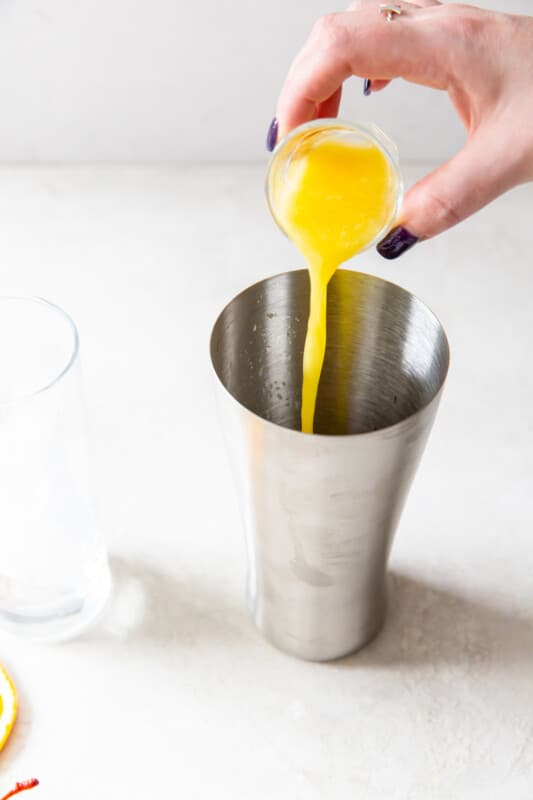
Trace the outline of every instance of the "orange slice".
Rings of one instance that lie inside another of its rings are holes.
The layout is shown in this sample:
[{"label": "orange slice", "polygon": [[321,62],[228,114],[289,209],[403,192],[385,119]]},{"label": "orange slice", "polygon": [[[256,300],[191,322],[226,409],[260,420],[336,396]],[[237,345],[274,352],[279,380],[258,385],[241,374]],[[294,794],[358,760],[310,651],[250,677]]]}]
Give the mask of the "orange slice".
[{"label": "orange slice", "polygon": [[0,750],[2,750],[11,732],[16,718],[18,703],[16,689],[11,679],[5,670],[0,664]]}]

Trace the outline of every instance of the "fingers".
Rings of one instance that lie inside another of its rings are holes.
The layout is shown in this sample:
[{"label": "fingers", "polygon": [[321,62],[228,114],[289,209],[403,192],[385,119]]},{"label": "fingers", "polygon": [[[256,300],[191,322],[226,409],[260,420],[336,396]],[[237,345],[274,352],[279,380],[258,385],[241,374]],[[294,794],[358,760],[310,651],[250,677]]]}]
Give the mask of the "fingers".
[{"label": "fingers", "polygon": [[428,0],[421,0],[425,6],[401,2],[402,14],[389,23],[381,13],[377,2],[364,3],[355,11],[327,15],[317,22],[306,44],[293,63],[280,95],[276,114],[281,136],[297,125],[315,119],[318,108],[338,91],[344,80],[352,74],[373,79],[388,80],[400,76],[412,81],[440,88],[446,88],[449,80],[449,65],[454,56],[450,51],[450,38],[440,32],[434,16],[443,8]]},{"label": "fingers", "polygon": [[[372,94],[381,91],[389,85],[391,81],[389,80],[381,80],[376,78],[371,81],[371,85],[368,86],[368,91],[365,91],[365,94]],[[411,4],[423,8],[443,5],[439,0],[417,0]],[[375,4],[375,0],[354,0],[349,7],[350,10],[357,10],[361,8],[365,5]]]},{"label": "fingers", "polygon": [[346,78],[352,74],[348,59],[346,46],[341,46],[340,40],[345,34],[334,18],[341,15],[328,15],[317,22],[307,43],[292,64],[278,101],[276,116],[278,120],[280,138],[293,128],[316,117],[317,108],[338,92]]},{"label": "fingers", "polygon": [[[369,93],[375,93],[381,91],[389,85],[391,81],[390,80],[374,79],[371,83],[371,87],[369,87]],[[411,4],[418,6],[416,7],[424,8],[443,5],[439,0],[417,0]],[[359,7],[360,8],[365,2],[368,6],[373,0],[355,0],[355,2],[349,7],[355,10]]]},{"label": "fingers", "polygon": [[523,175],[522,167],[514,158],[513,148],[508,139],[501,136],[499,129],[479,129],[469,140],[465,147],[450,161],[427,176],[409,190],[405,197],[398,224],[378,247],[380,254],[389,259],[396,258],[419,240],[430,238],[445,231],[485,206],[498,196],[521,182]]},{"label": "fingers", "polygon": [[327,118],[336,117],[339,109],[342,92],[342,86],[335,91],[331,97],[321,103],[318,104],[316,110],[316,118]]},{"label": "fingers", "polygon": [[390,80],[376,79],[371,80],[371,93],[375,93],[382,90],[388,86],[391,82]]}]

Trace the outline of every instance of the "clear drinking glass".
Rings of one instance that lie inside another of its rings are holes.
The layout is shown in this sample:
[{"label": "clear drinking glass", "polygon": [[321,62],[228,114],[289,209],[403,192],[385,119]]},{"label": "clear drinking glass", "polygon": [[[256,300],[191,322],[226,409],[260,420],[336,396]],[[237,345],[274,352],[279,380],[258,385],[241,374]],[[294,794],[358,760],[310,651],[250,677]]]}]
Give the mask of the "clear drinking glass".
[{"label": "clear drinking glass", "polygon": [[310,150],[319,147],[324,143],[334,141],[361,147],[368,146],[377,147],[384,155],[389,166],[388,190],[383,209],[381,224],[372,240],[368,242],[364,249],[372,247],[387,233],[396,218],[401,205],[403,193],[403,183],[400,168],[398,151],[394,142],[376,124],[365,122],[348,122],[333,118],[323,118],[306,123],[294,129],[279,142],[271,156],[267,169],[266,188],[267,203],[274,219],[282,231],[286,233],[283,222],[278,213],[285,192],[293,179],[293,164],[297,163],[299,158]]},{"label": "clear drinking glass", "polygon": [[60,308],[39,298],[4,297],[0,302],[0,628],[35,639],[46,640],[67,638],[82,630],[102,609],[110,592],[110,576],[105,547],[93,523],[88,484],[87,440],[80,372],[78,332],[72,319]]}]

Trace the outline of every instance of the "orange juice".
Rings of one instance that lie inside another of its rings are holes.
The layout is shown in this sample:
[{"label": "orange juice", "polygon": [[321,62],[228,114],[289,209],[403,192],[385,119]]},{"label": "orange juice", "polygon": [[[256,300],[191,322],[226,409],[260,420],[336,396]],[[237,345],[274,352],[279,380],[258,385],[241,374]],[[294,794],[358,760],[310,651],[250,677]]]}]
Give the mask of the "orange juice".
[{"label": "orange juice", "polygon": [[336,136],[304,136],[286,164],[283,173],[274,175],[270,199],[276,219],[306,260],[310,277],[310,308],[304,354],[301,417],[302,432],[313,433],[316,400],[326,347],[327,287],[338,266],[374,242],[387,229],[395,215],[400,191],[398,171],[378,142],[369,137],[346,135],[338,124],[330,129]]}]

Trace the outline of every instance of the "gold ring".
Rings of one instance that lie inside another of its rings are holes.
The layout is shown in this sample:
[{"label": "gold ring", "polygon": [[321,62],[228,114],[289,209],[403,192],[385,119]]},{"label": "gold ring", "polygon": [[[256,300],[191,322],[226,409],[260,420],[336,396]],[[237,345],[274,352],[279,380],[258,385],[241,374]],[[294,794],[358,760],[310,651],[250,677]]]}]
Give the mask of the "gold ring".
[{"label": "gold ring", "polygon": [[403,12],[401,6],[394,4],[380,4],[379,8],[379,12],[385,16],[388,22],[391,22],[395,16],[402,15]]}]

